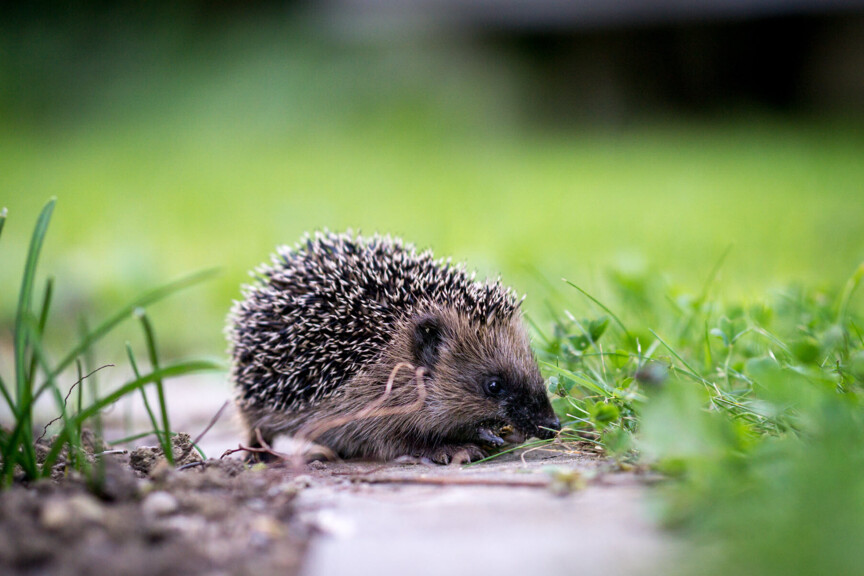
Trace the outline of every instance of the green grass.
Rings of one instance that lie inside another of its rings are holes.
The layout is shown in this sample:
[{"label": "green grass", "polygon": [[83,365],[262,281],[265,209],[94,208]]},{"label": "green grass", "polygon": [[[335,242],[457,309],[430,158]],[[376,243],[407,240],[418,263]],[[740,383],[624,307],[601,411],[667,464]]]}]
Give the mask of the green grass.
[{"label": "green grass", "polygon": [[581,314],[564,316],[549,333],[538,335],[538,350],[554,396],[553,403],[567,426],[564,437],[596,437],[617,460],[651,467],[665,476],[654,493],[662,521],[687,542],[677,574],[855,574],[864,561],[859,543],[864,536],[864,457],[864,296],[858,292],[864,276],[863,262],[845,283],[838,280],[831,289],[789,288],[746,302],[711,297],[714,287],[710,282],[698,293],[673,295],[647,278],[619,282],[613,302],[600,302],[574,285],[573,305]]},{"label": "green grass", "polygon": [[[99,303],[91,314],[120,305],[143,287],[203,267],[220,266],[226,274],[193,300],[154,311],[154,321],[182,318],[163,339],[163,346],[222,348],[221,330],[225,315],[248,270],[265,260],[277,244],[295,242],[303,232],[322,227],[393,233],[495,275],[530,295],[525,306],[538,318],[547,314],[544,300],[566,291],[562,276],[603,298],[609,294],[606,272],[663,274],[674,286],[696,287],[722,253],[733,244],[720,283],[725,295],[749,297],[790,281],[816,285],[841,276],[864,258],[862,183],[864,179],[864,133],[857,122],[737,113],[725,119],[684,119],[543,131],[520,121],[519,71],[488,66],[481,57],[453,67],[445,54],[409,46],[345,47],[276,28],[202,41],[187,52],[166,54],[115,70],[107,84],[79,87],[74,106],[60,98],[61,111],[38,121],[0,114],[0,194],[19,224],[38,210],[42,198],[60,194],[64,207],[52,226],[57,243],[44,256],[67,290],[55,303],[58,314],[72,314],[82,300]],[[26,248],[20,229],[4,247],[4,261],[22,260]],[[15,309],[0,307],[0,318],[11,323]],[[0,290],[9,292],[12,279],[2,275]]]},{"label": "green grass", "polygon": [[[161,410],[161,421],[153,420],[154,431],[160,439],[167,459],[171,462],[170,437],[171,431],[164,399],[163,379],[218,368],[218,364],[201,360],[176,362],[163,366],[158,362],[152,326],[139,306],[153,303],[202,278],[199,274],[148,293],[92,329],[83,328],[80,341],[56,362],[43,344],[48,326],[54,284],[50,277],[45,280],[44,297],[37,303],[34,299],[38,263],[55,205],[53,198],[41,211],[31,238],[17,301],[17,312],[13,335],[14,368],[9,383],[0,375],[0,390],[4,407],[11,416],[11,422],[0,424],[0,490],[17,480],[34,480],[52,476],[56,464],[62,459],[64,473],[76,470],[98,483],[101,460],[98,455],[87,455],[84,450],[82,433],[84,425],[90,423],[95,427],[97,446],[101,441],[101,412],[125,396],[139,391],[152,382],[157,389]],[[129,347],[135,375],[103,395],[94,384],[86,404],[83,399],[84,379],[92,378],[103,368],[112,368],[111,363],[94,369],[92,347],[129,316],[129,309],[135,309],[144,327],[152,369],[143,375],[139,373]],[[40,396],[47,392],[54,396],[58,416],[45,427],[42,435],[35,437],[34,407]],[[37,444],[54,422],[59,422],[55,436],[43,453],[39,453]],[[77,378],[63,384],[69,373],[65,371],[73,362],[77,368]],[[7,216],[5,208],[0,215],[0,233],[4,229]],[[68,401],[77,386],[77,402],[70,406]],[[84,363],[91,364],[85,374]]]}]

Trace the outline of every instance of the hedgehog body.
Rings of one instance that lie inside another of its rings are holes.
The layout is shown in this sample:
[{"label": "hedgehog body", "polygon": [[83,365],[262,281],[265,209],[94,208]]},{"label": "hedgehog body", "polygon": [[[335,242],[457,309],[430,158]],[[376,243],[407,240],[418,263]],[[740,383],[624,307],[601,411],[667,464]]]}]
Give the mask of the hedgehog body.
[{"label": "hedgehog body", "polygon": [[280,247],[269,264],[256,269],[256,282],[244,289],[244,298],[232,308],[229,328],[237,402],[254,446],[259,439],[269,443],[278,434],[301,434],[314,430],[315,440],[342,457],[389,459],[405,455],[446,462],[455,457],[474,459],[484,456],[486,448],[502,444],[501,429],[512,427],[514,440],[533,435],[545,437],[558,427],[525,332],[516,295],[498,282],[478,282],[462,268],[389,237],[320,233],[307,237],[293,248]]}]

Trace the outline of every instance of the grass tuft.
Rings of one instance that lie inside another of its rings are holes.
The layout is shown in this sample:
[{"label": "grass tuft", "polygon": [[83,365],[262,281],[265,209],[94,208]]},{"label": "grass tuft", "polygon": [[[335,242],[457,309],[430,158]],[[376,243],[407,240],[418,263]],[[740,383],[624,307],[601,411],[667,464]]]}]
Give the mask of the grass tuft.
[{"label": "grass tuft", "polygon": [[[747,573],[760,575],[850,573],[849,568],[864,565],[864,553],[856,543],[864,540],[864,457],[864,339],[861,331],[863,306],[854,297],[864,275],[864,264],[838,289],[791,288],[752,302],[724,302],[711,295],[726,252],[714,267],[702,291],[694,296],[650,288],[648,283],[625,281],[613,273],[611,293],[622,295],[617,306],[631,333],[599,330],[605,317],[559,314],[551,334],[535,344],[556,408],[569,435],[597,438],[612,457],[654,468],[667,478],[658,487],[665,522],[691,543],[676,573],[713,574]],[[624,324],[608,307],[576,287],[623,329]]]},{"label": "grass tuft", "polygon": [[[0,427],[0,489],[19,479],[31,481],[52,475],[62,456],[64,470],[77,470],[97,484],[101,479],[100,459],[92,469],[84,452],[82,432],[88,422],[95,427],[97,445],[102,441],[101,412],[125,396],[143,391],[150,383],[156,387],[160,405],[161,427],[148,409],[167,459],[173,463],[170,441],[171,434],[164,392],[164,379],[221,368],[217,363],[201,360],[161,364],[156,350],[155,332],[143,308],[212,276],[214,271],[207,271],[186,277],[140,296],[91,330],[82,322],[80,340],[55,364],[43,346],[54,290],[53,279],[48,278],[38,308],[33,307],[38,263],[56,201],[53,197],[40,213],[31,239],[18,297],[16,319],[13,336],[14,361],[13,390],[0,375],[0,396],[14,419],[9,429]],[[93,345],[107,335],[123,321],[133,316],[132,311],[142,324],[151,364],[151,371],[141,375],[129,348],[129,356],[135,376],[106,395],[100,395],[95,373],[108,366],[94,367]],[[50,392],[54,398],[58,416],[43,428],[42,435],[36,439],[33,407],[44,392]],[[43,459],[37,458],[37,444],[55,421],[59,429]],[[60,381],[74,362],[78,377],[64,394]],[[85,403],[83,389],[85,380],[90,384],[90,399]],[[8,215],[5,209],[0,214],[0,233]],[[68,402],[77,386],[75,402]]]}]

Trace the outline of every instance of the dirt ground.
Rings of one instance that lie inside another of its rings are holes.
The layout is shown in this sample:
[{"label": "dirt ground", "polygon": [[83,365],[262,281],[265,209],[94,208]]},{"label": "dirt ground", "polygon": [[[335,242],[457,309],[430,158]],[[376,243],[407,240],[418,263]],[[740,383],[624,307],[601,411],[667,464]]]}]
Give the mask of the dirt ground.
[{"label": "dirt ground", "polygon": [[[674,555],[675,543],[652,522],[645,495],[650,479],[633,471],[621,472],[586,445],[553,450],[522,450],[487,462],[463,467],[373,462],[316,462],[299,468],[288,464],[247,468],[235,457],[218,460],[225,449],[236,448],[241,436],[229,409],[201,443],[210,459],[205,461],[179,444],[174,453],[189,452],[177,470],[159,463],[154,448],[106,456],[104,481],[97,491],[75,476],[0,492],[0,575],[206,575],[309,576],[439,574],[475,576],[479,572],[504,576],[532,574],[628,575],[662,574]],[[206,383],[176,387],[168,405],[182,407],[174,427],[200,433],[228,395],[205,393]],[[119,426],[122,410],[116,411],[114,425]]]},{"label": "dirt ground", "polygon": [[106,466],[104,487],[95,493],[76,477],[17,487],[0,494],[0,573],[7,575],[183,575],[187,574],[321,576],[349,574],[402,575],[491,573],[498,574],[664,574],[673,546],[646,517],[641,506],[645,480],[632,472],[613,472],[596,455],[534,450],[467,467],[361,462],[316,462],[299,470],[288,465],[248,468],[235,459],[192,462],[177,470],[158,464],[146,473],[133,470],[127,457]]},{"label": "dirt ground", "polygon": [[4,576],[25,575],[77,576],[95,574],[126,576],[221,574],[284,574],[290,576],[299,572],[309,534],[305,526],[296,520],[294,505],[299,486],[278,469],[248,469],[236,459],[202,461],[191,452],[175,470],[154,457],[155,449],[143,448],[131,453],[105,456],[101,480],[95,486],[74,475],[42,481],[29,486],[20,484],[0,494],[0,571]]}]

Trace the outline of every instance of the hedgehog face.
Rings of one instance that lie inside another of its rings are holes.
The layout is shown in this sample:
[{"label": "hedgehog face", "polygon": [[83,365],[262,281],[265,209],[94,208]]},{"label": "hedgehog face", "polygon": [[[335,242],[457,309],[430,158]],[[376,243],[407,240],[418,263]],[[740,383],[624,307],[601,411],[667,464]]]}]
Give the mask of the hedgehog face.
[{"label": "hedgehog face", "polygon": [[448,424],[451,435],[467,441],[498,445],[504,444],[502,429],[511,428],[512,432],[506,439],[518,443],[529,437],[549,438],[561,427],[547,396],[544,383],[518,315],[507,319],[496,319],[480,325],[454,310],[446,308],[417,315],[413,324],[412,353],[414,362],[426,369],[431,379],[429,409],[437,417],[432,420]]}]

